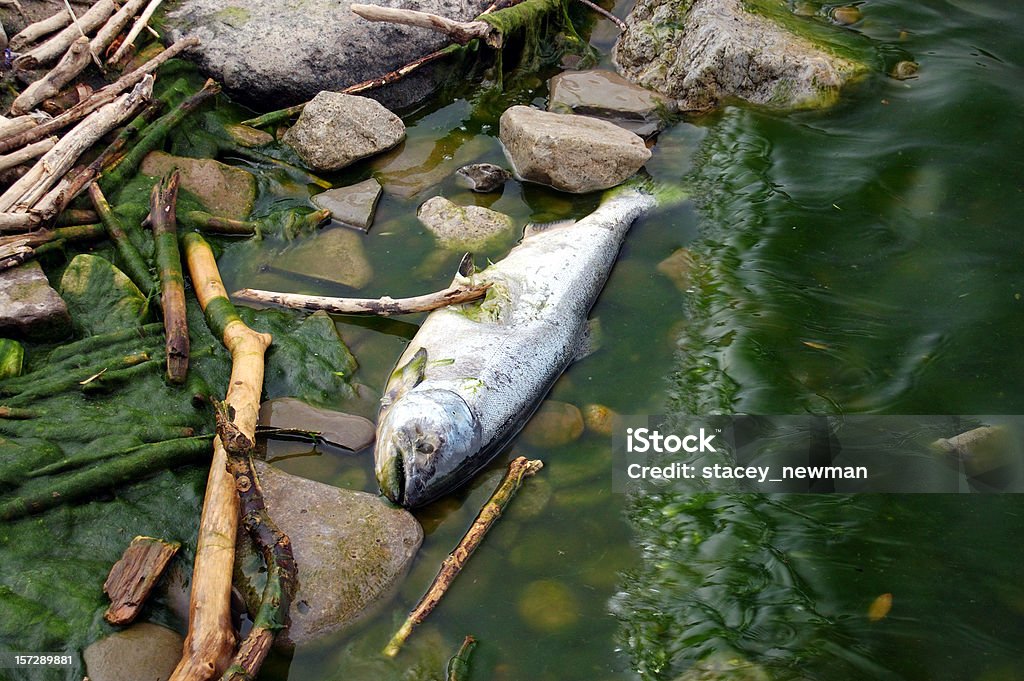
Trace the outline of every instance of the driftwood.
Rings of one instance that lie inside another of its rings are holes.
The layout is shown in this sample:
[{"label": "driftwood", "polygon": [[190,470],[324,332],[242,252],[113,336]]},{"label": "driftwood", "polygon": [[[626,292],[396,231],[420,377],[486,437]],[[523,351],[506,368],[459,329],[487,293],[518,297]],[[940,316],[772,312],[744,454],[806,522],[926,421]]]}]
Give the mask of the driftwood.
[{"label": "driftwood", "polygon": [[624,21],[607,10],[600,6],[590,0],[579,0],[579,2],[593,11],[598,13],[614,23],[619,28],[620,32],[626,30],[626,25]]},{"label": "driftwood", "polygon": [[15,60],[14,65],[16,69],[32,68],[52,62],[61,57],[76,40],[103,25],[114,12],[116,8],[114,0],[100,0],[69,25],[47,41],[23,54]]},{"label": "driftwood", "polygon": [[98,32],[90,44],[90,51],[94,58],[98,61],[100,57],[109,47],[135,14],[136,14],[147,0],[128,0],[104,25]]},{"label": "driftwood", "polygon": [[111,604],[103,616],[108,623],[116,625],[128,624],[134,620],[149,594],[158,581],[167,565],[180,548],[180,542],[167,542],[151,537],[137,536],[111,570],[103,586],[104,592],[110,597]]},{"label": "driftwood", "polygon": [[57,13],[47,18],[28,25],[20,32],[10,39],[9,47],[14,51],[18,52],[42,38],[69,25],[73,19],[67,9],[62,7]]},{"label": "driftwood", "polygon": [[16,115],[26,113],[34,108],[43,101],[60,93],[61,89],[77,77],[90,63],[89,39],[85,37],[80,37],[72,43],[65,55],[55,67],[42,78],[29,85],[14,101],[11,106],[11,112]]},{"label": "driftwood", "polygon": [[518,457],[510,463],[507,473],[478,515],[473,524],[456,547],[443,561],[441,568],[428,589],[384,649],[384,654],[390,657],[396,656],[411,633],[435,608],[465,564],[502,513],[526,478],[532,476],[544,466],[540,460],[528,460],[524,457]]},{"label": "driftwood", "polygon": [[120,46],[109,60],[110,65],[117,65],[127,56],[135,40],[145,27],[147,27],[149,21],[156,10],[161,4],[162,0],[151,0],[143,12],[138,18],[123,41]]},{"label": "driftwood", "polygon": [[0,234],[12,232],[21,232],[33,229],[40,223],[38,216],[26,213],[5,213],[0,213]]},{"label": "driftwood", "polygon": [[[223,672],[229,665],[234,649],[235,638],[230,610],[231,590],[239,505],[234,479],[227,469],[228,454],[220,437],[214,439],[214,454],[207,483],[193,573],[188,635],[185,642],[183,657],[171,677],[170,681],[204,681]],[[226,403],[234,412],[233,422],[239,432],[250,440],[254,439],[263,385],[265,352],[272,340],[269,335],[255,332],[243,323],[227,297],[211,248],[200,235],[191,232],[182,241],[194,290],[214,334],[220,336],[232,356],[232,368]]]},{"label": "driftwood", "polygon": [[20,134],[39,125],[38,115],[26,115],[0,121],[0,139]]},{"label": "driftwood", "polygon": [[180,178],[179,172],[175,170],[169,177],[154,185],[151,196],[151,227],[153,235],[156,261],[160,285],[160,298],[166,337],[165,343],[168,381],[180,385],[185,382],[189,361],[189,336],[181,261],[179,252],[176,213],[176,204]]},{"label": "driftwood", "polygon": [[87,224],[35,231],[11,236],[0,236],[0,271],[17,266],[50,250],[61,248],[67,241],[83,240],[104,237],[106,233],[103,225]]},{"label": "driftwood", "polygon": [[231,296],[238,300],[278,305],[284,307],[308,310],[321,310],[334,314],[391,316],[429,311],[448,306],[473,301],[483,298],[490,285],[486,284],[453,283],[450,287],[436,292],[413,297],[394,299],[386,296],[375,299],[341,298],[283,293],[251,289],[244,289],[234,292]]},{"label": "driftwood", "polygon": [[16,166],[41,156],[53,148],[57,141],[57,137],[51,137],[29,145],[9,154],[0,156],[0,170],[5,170]]},{"label": "driftwood", "polygon": [[450,19],[432,13],[362,4],[352,4],[350,8],[352,12],[369,21],[400,24],[429,29],[443,33],[460,45],[464,45],[473,40],[482,39],[496,49],[501,46],[502,37],[489,23],[482,21],[463,22]]}]

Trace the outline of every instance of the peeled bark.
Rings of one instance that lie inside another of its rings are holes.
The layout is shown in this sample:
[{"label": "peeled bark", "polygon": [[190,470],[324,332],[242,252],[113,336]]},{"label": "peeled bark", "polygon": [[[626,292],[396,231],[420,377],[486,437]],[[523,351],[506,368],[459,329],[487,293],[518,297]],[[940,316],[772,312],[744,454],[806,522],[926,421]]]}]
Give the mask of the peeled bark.
[{"label": "peeled bark", "polygon": [[180,548],[180,542],[167,542],[151,537],[137,536],[111,570],[103,586],[104,591],[109,597],[112,603],[103,616],[107,622],[116,625],[124,625],[133,621],[144,604],[147,597],[162,575],[167,565]]}]

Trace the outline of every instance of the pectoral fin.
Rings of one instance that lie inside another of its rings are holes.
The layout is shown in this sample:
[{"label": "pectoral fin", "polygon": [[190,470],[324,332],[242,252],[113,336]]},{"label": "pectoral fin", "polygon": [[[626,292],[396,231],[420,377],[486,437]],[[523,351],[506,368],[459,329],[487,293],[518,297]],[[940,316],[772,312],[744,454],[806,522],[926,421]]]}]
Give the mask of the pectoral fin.
[{"label": "pectoral fin", "polygon": [[381,400],[382,405],[386,407],[391,405],[403,395],[423,381],[428,363],[428,355],[426,349],[421,347],[406,364],[395,369],[388,381],[387,389]]}]

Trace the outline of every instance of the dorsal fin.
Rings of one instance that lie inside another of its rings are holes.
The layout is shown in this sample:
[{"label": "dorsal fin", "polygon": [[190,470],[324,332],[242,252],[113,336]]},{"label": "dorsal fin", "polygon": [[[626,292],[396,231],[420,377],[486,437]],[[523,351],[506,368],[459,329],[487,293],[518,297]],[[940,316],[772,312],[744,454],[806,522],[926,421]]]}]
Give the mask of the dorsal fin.
[{"label": "dorsal fin", "polygon": [[424,380],[428,359],[427,350],[421,346],[406,364],[394,370],[388,382],[388,388],[381,401],[383,406],[388,407]]}]

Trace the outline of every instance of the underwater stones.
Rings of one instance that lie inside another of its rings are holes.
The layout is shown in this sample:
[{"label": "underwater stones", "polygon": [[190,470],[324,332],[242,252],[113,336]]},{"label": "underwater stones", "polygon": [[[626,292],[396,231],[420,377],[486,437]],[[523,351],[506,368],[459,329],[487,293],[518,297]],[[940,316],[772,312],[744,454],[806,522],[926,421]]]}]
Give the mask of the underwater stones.
[{"label": "underwater stones", "polygon": [[640,137],[612,123],[591,117],[547,112],[524,106],[513,106],[503,113],[500,120],[500,138],[517,175],[527,181],[545,184],[569,193],[583,193],[605,189],[619,184],[635,173],[652,155]]},{"label": "underwater stones", "polygon": [[693,256],[687,248],[679,248],[659,263],[656,267],[657,271],[671,280],[680,291],[685,293],[691,287],[691,275],[694,265]]},{"label": "underwater stones", "polygon": [[313,236],[303,240],[285,252],[274,258],[273,266],[276,270],[340,284],[357,289],[364,287],[373,277],[372,267],[367,258],[360,234],[346,228],[330,228],[321,231]]},{"label": "underwater stones", "polygon": [[[374,495],[339,488],[291,475],[257,460],[256,469],[261,481],[268,509],[277,524],[290,538],[299,572],[299,585],[291,610],[291,625],[284,637],[290,642],[301,644],[342,631],[352,625],[392,594],[405,574],[422,541],[422,529],[413,516]],[[251,581],[258,574],[263,562],[246,535],[240,539],[236,562]],[[250,609],[255,608],[262,585],[253,581],[245,594]]]},{"label": "underwater stones", "polygon": [[[266,109],[285,106],[310,99],[323,90],[340,90],[347,86],[384,75],[424,55],[443,47],[450,41],[444,34],[426,29],[365,21],[349,10],[353,0],[304,0],[300,3],[275,0],[190,0],[178,3],[165,15],[169,41],[188,36],[200,37],[201,44],[184,55],[196,61],[202,69],[224,85],[230,95]],[[426,68],[372,93],[392,107],[403,107],[422,101],[440,85],[445,70]],[[456,20],[471,20],[489,5],[489,0],[387,0],[378,4],[430,12]]]},{"label": "underwater stones", "polygon": [[263,146],[274,142],[274,136],[267,132],[246,125],[238,124],[228,124],[223,127],[226,133],[238,144],[247,148]]},{"label": "underwater stones", "polygon": [[294,398],[280,398],[264,402],[260,408],[258,425],[276,428],[316,432],[321,439],[336,446],[353,451],[360,451],[373,443],[375,436],[375,425],[367,419],[359,416],[318,408]]},{"label": "underwater stones", "polygon": [[[742,0],[694,0],[690,3],[673,0],[639,0],[625,21],[627,26],[614,48],[614,59],[621,73],[634,82],[658,91],[678,101],[680,109],[694,111],[710,109],[728,98],[739,98],[753,103],[785,108],[831,104],[844,83],[868,71],[868,65],[853,58],[842,57],[781,25],[765,15],[747,10]],[[793,22],[818,21],[794,16]],[[788,11],[782,2],[778,11]]]},{"label": "underwater stones", "polygon": [[861,10],[855,6],[841,6],[832,9],[830,15],[834,23],[841,25],[851,25],[856,23],[861,20],[862,16]]},{"label": "underwater stones", "polygon": [[376,179],[371,178],[354,185],[332,189],[316,195],[311,199],[319,208],[329,210],[333,219],[337,221],[365,232],[369,231],[382,190],[380,183]]},{"label": "underwater stones", "polygon": [[506,234],[515,226],[510,217],[502,213],[478,206],[460,206],[442,197],[433,197],[421,205],[417,212],[417,218],[435,236],[442,247],[451,250],[479,250],[485,248],[501,235]]},{"label": "underwater stones", "polygon": [[456,172],[457,180],[472,191],[479,193],[490,193],[501,189],[512,176],[509,171],[497,165],[489,163],[477,163],[461,167]]},{"label": "underwater stones", "polygon": [[180,170],[180,187],[192,194],[211,213],[217,216],[235,219],[246,219],[252,209],[256,194],[255,177],[247,171],[209,159],[199,159],[175,156],[159,151],[153,151],[145,157],[140,167],[142,174],[158,177],[163,177],[175,169]]},{"label": "underwater stones", "polygon": [[578,600],[569,588],[560,582],[549,580],[540,580],[529,583],[522,591],[517,609],[522,620],[530,627],[548,633],[554,633],[572,626],[579,620],[581,607]]},{"label": "underwater stones", "polygon": [[582,413],[587,431],[603,437],[612,437],[614,430],[615,420],[619,415],[609,407],[599,404],[588,404],[583,406]]},{"label": "underwater stones", "polygon": [[283,141],[294,149],[308,167],[321,171],[334,171],[345,167],[361,159],[378,154],[397,145],[405,138],[405,127],[401,119],[375,100],[358,96],[322,91],[306,105],[295,124],[284,136]]},{"label": "underwater stones", "polygon": [[611,71],[600,70],[564,71],[549,80],[549,93],[548,110],[553,112],[581,114],[607,120],[643,137],[652,135],[664,127],[665,118],[675,110],[675,102],[658,93],[639,86]]},{"label": "underwater stones", "polygon": [[576,440],[582,435],[585,425],[583,413],[576,406],[568,403],[551,400],[547,400],[541,404],[522,431],[522,437],[528,445],[539,448],[549,448],[563,446]]},{"label": "underwater stones", "polygon": [[40,339],[63,337],[70,331],[71,321],[66,304],[51,286],[38,262],[32,261],[0,273],[0,333]]},{"label": "underwater stones", "polygon": [[78,254],[66,267],[60,283],[60,294],[64,299],[76,325],[87,335],[95,335],[139,325],[148,315],[148,299],[123,272],[102,257],[86,254]]},{"label": "underwater stones", "polygon": [[162,626],[145,622],[132,625],[90,645],[82,652],[89,681],[164,681],[169,678],[181,657],[184,640],[179,634]]}]

